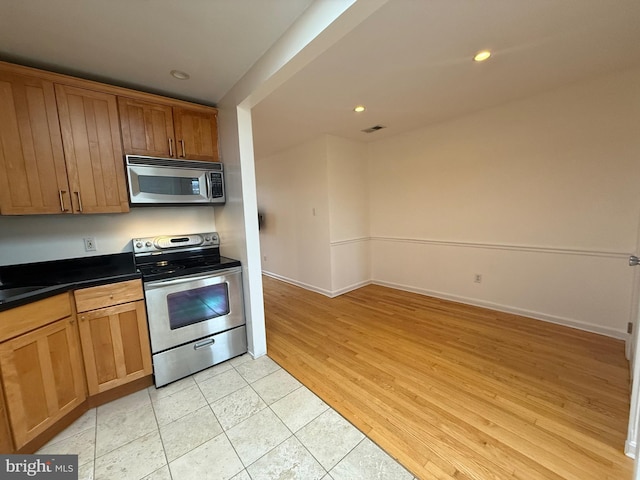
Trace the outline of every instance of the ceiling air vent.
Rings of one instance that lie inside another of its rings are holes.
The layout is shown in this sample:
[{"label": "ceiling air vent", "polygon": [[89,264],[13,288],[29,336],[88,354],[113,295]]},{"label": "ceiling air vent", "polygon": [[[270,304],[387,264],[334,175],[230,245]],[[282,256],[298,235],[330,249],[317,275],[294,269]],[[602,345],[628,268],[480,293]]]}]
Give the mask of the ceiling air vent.
[{"label": "ceiling air vent", "polygon": [[387,127],[380,125],[376,125],[362,130],[361,131],[365,133],[372,133]]}]

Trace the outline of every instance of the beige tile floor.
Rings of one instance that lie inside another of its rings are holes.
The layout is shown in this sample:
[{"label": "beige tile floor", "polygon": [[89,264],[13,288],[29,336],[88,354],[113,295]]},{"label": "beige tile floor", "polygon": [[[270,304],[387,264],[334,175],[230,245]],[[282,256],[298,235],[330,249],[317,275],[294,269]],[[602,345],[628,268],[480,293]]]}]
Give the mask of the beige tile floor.
[{"label": "beige tile floor", "polygon": [[37,453],[79,455],[79,479],[84,480],[296,480],[413,480],[413,476],[342,417],[268,357],[254,358],[244,355],[159,389],[149,388],[89,411]]}]

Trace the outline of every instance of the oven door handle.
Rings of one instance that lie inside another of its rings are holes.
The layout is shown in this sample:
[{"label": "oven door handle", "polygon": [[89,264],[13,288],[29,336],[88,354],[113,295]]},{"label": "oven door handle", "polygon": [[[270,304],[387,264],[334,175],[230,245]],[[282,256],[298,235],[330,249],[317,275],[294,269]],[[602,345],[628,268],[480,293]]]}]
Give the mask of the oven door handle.
[{"label": "oven door handle", "polygon": [[201,280],[205,280],[229,274],[235,273],[239,273],[238,267],[233,267],[235,268],[230,268],[208,273],[203,275],[195,276],[189,276],[183,277],[167,280],[159,280],[151,282],[146,282],[144,287],[162,287],[182,284]]}]

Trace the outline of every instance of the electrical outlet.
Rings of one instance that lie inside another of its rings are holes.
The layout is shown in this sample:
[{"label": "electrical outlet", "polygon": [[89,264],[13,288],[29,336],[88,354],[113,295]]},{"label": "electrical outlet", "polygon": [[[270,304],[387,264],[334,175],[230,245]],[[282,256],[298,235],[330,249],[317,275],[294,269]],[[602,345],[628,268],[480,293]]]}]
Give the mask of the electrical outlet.
[{"label": "electrical outlet", "polygon": [[265,254],[263,257],[263,261],[267,262],[265,261],[267,261],[267,257]]},{"label": "electrical outlet", "polygon": [[96,251],[97,249],[96,241],[95,237],[85,237],[84,239],[85,251],[89,252],[90,251]]},{"label": "electrical outlet", "polygon": [[480,274],[475,274],[474,277],[474,282],[477,283],[481,283],[482,281],[482,275]]}]

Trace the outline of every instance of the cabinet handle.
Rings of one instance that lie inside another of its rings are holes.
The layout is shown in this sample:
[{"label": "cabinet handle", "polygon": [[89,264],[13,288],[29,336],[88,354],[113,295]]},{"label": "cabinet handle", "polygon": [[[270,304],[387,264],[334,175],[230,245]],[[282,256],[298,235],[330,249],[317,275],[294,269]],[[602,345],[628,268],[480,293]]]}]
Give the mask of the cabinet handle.
[{"label": "cabinet handle", "polygon": [[186,158],[185,148],[185,144],[184,140],[180,140],[179,142],[180,142],[182,150],[182,158]]},{"label": "cabinet handle", "polygon": [[60,201],[61,211],[64,212],[68,211],[69,210],[65,208],[63,197],[63,194],[67,193],[67,191],[59,190],[59,197]]},{"label": "cabinet handle", "polygon": [[173,157],[173,140],[172,138],[168,138],[169,150],[169,156],[172,157]]},{"label": "cabinet handle", "polygon": [[77,192],[74,192],[77,196],[79,210],[77,211],[82,212],[83,212],[83,210],[81,198],[80,192],[76,191]]}]

